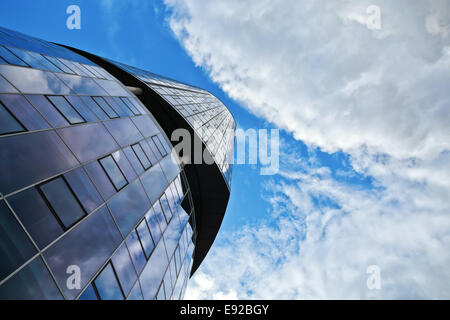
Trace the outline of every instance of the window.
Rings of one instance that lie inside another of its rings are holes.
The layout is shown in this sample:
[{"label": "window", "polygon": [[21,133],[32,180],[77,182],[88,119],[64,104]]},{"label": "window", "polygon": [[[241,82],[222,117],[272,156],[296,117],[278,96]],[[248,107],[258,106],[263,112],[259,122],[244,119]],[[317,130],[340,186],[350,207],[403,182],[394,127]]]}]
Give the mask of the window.
[{"label": "window", "polygon": [[162,159],[163,157],[156,146],[154,142],[151,138],[149,138],[147,139],[148,145],[151,151],[156,158],[156,161],[158,161]]},{"label": "window", "polygon": [[109,212],[105,205],[90,215],[72,230],[45,251],[44,256],[48,264],[65,295],[69,299],[73,299],[78,295],[81,290],[67,288],[66,284],[67,280],[67,265],[75,265],[79,266],[82,272],[81,283],[81,288],[85,287],[89,281],[110,256],[120,243],[122,239]]},{"label": "window", "polygon": [[118,97],[113,97],[114,100],[120,107],[125,113],[125,116],[134,116],[134,114],[124,102]]},{"label": "window", "polygon": [[118,118],[119,116],[117,114],[111,107],[103,98],[104,97],[93,97],[94,100],[103,111],[107,114],[109,118],[113,119],[114,118]]},{"label": "window", "polygon": [[67,73],[73,73],[71,74],[75,73],[68,67],[56,58],[51,56],[44,55],[44,57],[55,65],[64,72]]},{"label": "window", "polygon": [[16,65],[27,66],[29,66],[21,60],[11,52],[7,49],[4,46],[0,45],[0,56],[10,64]]},{"label": "window", "polygon": [[128,300],[143,300],[143,298],[141,290],[139,283],[139,281],[137,281],[135,285],[129,295],[127,299]]},{"label": "window", "polygon": [[117,279],[116,273],[111,263],[108,263],[105,267],[97,277],[94,282],[98,294],[101,300],[115,300],[124,299],[123,294]]},{"label": "window", "polygon": [[138,235],[144,250],[147,260],[150,257],[151,253],[154,248],[154,244],[149,230],[147,226],[146,220],[144,219],[138,226],[136,229]]},{"label": "window", "polygon": [[10,65],[0,65],[0,73],[13,85],[23,93],[28,94],[69,94],[73,91],[67,86],[51,72],[34,69],[18,67]]},{"label": "window", "polygon": [[80,97],[84,102],[96,115],[100,120],[108,120],[109,118],[108,116],[91,97],[87,96],[82,96]]},{"label": "window", "polygon": [[33,187],[9,197],[8,200],[11,206],[16,213],[22,223],[38,246],[39,248],[43,248],[63,233],[63,229],[56,219],[54,215],[39,192],[37,188]]},{"label": "window", "polygon": [[0,192],[7,194],[16,190],[50,177],[76,166],[78,163],[70,151],[54,131],[43,131],[0,138],[0,164]]},{"label": "window", "polygon": [[50,128],[49,124],[48,124],[36,110],[22,95],[14,94],[4,94],[0,95],[0,99],[2,102],[21,123],[29,130],[37,130]]},{"label": "window", "polygon": [[124,237],[130,232],[143,217],[150,207],[150,205],[139,180],[136,180],[108,202],[108,206],[119,227],[121,232]]},{"label": "window", "polygon": [[159,163],[151,168],[141,176],[141,180],[145,190],[148,195],[150,200],[152,203],[156,201],[164,191],[168,185],[168,183],[159,165]]},{"label": "window", "polygon": [[135,267],[138,274],[140,274],[145,266],[146,260],[142,247],[136,232],[133,230],[130,234],[126,240],[126,244],[130,253],[133,262]]},{"label": "window", "polygon": [[35,52],[27,51],[25,52],[29,53],[27,54],[33,57],[41,67],[43,69],[56,72],[61,72],[62,70],[60,69],[48,60],[44,58],[41,54]]},{"label": "window", "polygon": [[0,300],[59,300],[63,299],[56,285],[41,258],[42,257],[37,257],[30,263],[13,276],[0,286]]},{"label": "window", "polygon": [[102,166],[106,172],[114,186],[115,186],[116,190],[119,190],[123,188],[127,183],[127,182],[123,174],[117,165],[117,164],[110,154],[109,156],[106,157],[102,159],[100,159],[100,162]]},{"label": "window", "polygon": [[170,208],[169,205],[167,198],[165,194],[162,194],[164,195],[160,198],[160,202],[163,209],[164,215],[166,219],[167,223],[169,223],[172,218],[172,213]]},{"label": "window", "polygon": [[133,113],[135,115],[139,115],[141,114],[136,108],[133,103],[130,102],[128,98],[121,98],[121,99]]},{"label": "window", "polygon": [[55,179],[40,186],[40,190],[41,190],[56,214],[63,225],[67,229],[69,228],[83,217],[85,213],[64,179],[61,176]]},{"label": "window", "polygon": [[91,181],[82,167],[76,169],[69,172],[64,175],[69,185],[81,203],[86,212],[90,213],[91,212],[103,203],[103,201],[100,196],[95,187]]},{"label": "window", "polygon": [[140,175],[144,172],[144,169],[141,163],[134,152],[131,147],[127,147],[123,149],[123,150],[134,169],[137,174]]},{"label": "window", "polygon": [[121,147],[125,147],[138,141],[143,138],[139,131],[133,123],[128,117],[123,119],[119,119],[111,121],[104,122],[105,125],[113,137],[114,137]]},{"label": "window", "polygon": [[0,201],[0,255],[1,259],[0,270],[0,281],[2,280],[32,256],[36,251],[36,250],[12,214],[9,209],[3,201]]},{"label": "window", "polygon": [[159,133],[159,131],[157,127],[149,115],[141,115],[143,116],[133,117],[132,120],[135,124],[137,127],[145,137],[149,137],[151,136]]},{"label": "window", "polygon": [[83,95],[98,95],[102,96],[107,94],[93,79],[76,75],[62,73],[58,73],[57,76],[59,78],[69,87],[78,94]]},{"label": "window", "polygon": [[81,295],[78,299],[79,300],[97,300],[99,299],[93,284],[90,284]]},{"label": "window", "polygon": [[132,148],[137,156],[144,169],[148,169],[151,165],[150,161],[149,160],[145,154],[140,144],[136,144],[132,146]]},{"label": "window", "polygon": [[166,298],[165,294],[164,281],[161,284],[161,285],[156,296],[156,299],[159,300],[165,300]]},{"label": "window", "polygon": [[158,135],[156,135],[152,137],[152,139],[155,143],[158,149],[162,155],[163,157],[168,154],[166,153],[168,152],[164,147]]},{"label": "window", "polygon": [[154,215],[158,222],[160,226],[161,231],[164,232],[167,226],[167,223],[164,217],[164,214],[161,205],[159,201],[156,201],[153,206],[152,208],[154,212]]},{"label": "window", "polygon": [[85,104],[80,98],[80,97],[72,95],[73,96],[64,96],[67,100],[74,108],[85,120],[89,122],[93,122],[98,121],[97,117],[95,115]]},{"label": "window", "polygon": [[48,96],[48,98],[64,117],[72,124],[82,123],[86,121],[81,117],[81,116],[67,101],[64,97],[60,96]]},{"label": "window", "polygon": [[4,104],[0,103],[0,134],[5,134],[19,132],[26,131],[23,127],[10,113],[3,105]]},{"label": "window", "polygon": [[101,195],[105,201],[112,197],[116,192],[115,188],[108,177],[105,172],[97,161],[93,161],[85,166],[85,168],[94,183],[97,187]]},{"label": "window", "polygon": [[45,96],[41,95],[27,95],[26,97],[33,105],[47,120],[54,128],[59,127],[68,126],[69,124],[66,120],[49,101]]},{"label": "window", "polygon": [[[0,93],[18,93],[18,91],[6,80],[1,76],[0,77]],[[1,59],[0,62],[1,64]]]},{"label": "window", "polygon": [[122,244],[111,259],[113,266],[125,295],[128,295],[131,289],[137,278],[137,276],[129,253],[127,248],[125,244]]},{"label": "window", "polygon": [[154,209],[152,208],[146,213],[145,217],[147,221],[147,224],[151,232],[151,234],[155,244],[159,244],[158,243],[162,235],[161,229],[160,228],[159,223],[155,215]]},{"label": "window", "polygon": [[45,69],[43,65],[37,60],[32,55],[28,54],[28,52],[24,50],[12,47],[8,47],[8,49],[12,52],[18,57],[32,67],[32,68]]},{"label": "window", "polygon": [[111,154],[128,182],[130,182],[137,178],[136,174],[122,150],[118,150]]}]

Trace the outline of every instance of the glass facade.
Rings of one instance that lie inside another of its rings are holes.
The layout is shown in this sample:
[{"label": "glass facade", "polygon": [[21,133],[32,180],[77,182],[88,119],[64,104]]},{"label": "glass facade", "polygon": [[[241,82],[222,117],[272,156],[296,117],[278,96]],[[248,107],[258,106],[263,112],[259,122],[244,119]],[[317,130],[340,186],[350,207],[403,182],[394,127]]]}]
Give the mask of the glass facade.
[{"label": "glass facade", "polygon": [[[0,28],[0,260],[0,299],[178,299],[183,297],[192,266],[194,247],[193,236],[196,230],[191,190],[182,167],[173,162],[170,142],[154,117],[135,95],[105,69],[67,48],[5,29]],[[186,119],[201,120],[207,132],[204,139],[225,175],[229,170],[226,164],[228,138],[221,131],[235,124],[231,116],[221,103],[208,93],[199,89],[171,88],[151,84],[167,99],[179,99],[179,110],[186,110]]]},{"label": "glass facade", "polygon": [[222,172],[229,187],[231,184],[232,162],[234,155],[234,133],[236,126],[235,122],[230,112],[222,102],[213,95],[203,89],[187,85],[137,68],[113,61],[109,60],[111,62],[134,76],[156,92],[184,118],[205,144],[217,165]]}]

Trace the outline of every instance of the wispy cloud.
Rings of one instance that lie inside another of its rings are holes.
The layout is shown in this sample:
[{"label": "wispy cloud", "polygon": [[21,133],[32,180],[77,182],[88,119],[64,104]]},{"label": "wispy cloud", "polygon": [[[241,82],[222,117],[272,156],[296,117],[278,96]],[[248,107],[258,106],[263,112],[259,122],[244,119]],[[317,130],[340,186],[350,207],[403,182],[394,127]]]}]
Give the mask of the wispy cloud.
[{"label": "wispy cloud", "polygon": [[[248,225],[216,245],[190,285],[188,298],[209,298],[231,294],[241,298],[423,298],[450,297],[449,247],[450,216],[450,96],[447,86],[450,81],[450,13],[448,1],[376,1],[381,11],[382,26],[380,30],[372,30],[365,25],[366,9],[373,1],[332,1],[318,0],[273,2],[268,0],[242,2],[238,0],[222,1],[164,0],[171,11],[170,26],[195,63],[200,66],[233,98],[254,113],[290,132],[313,150],[317,147],[326,152],[343,152],[348,155],[350,170],[335,172],[321,163],[317,156],[301,163],[293,162],[273,180],[271,192],[267,199],[272,206],[272,216],[258,225]],[[371,264],[380,265],[383,282],[381,291],[368,291],[366,287],[366,267]],[[374,184],[367,188],[345,182],[345,172],[371,178]],[[209,280],[208,289],[197,281],[198,276]]]}]

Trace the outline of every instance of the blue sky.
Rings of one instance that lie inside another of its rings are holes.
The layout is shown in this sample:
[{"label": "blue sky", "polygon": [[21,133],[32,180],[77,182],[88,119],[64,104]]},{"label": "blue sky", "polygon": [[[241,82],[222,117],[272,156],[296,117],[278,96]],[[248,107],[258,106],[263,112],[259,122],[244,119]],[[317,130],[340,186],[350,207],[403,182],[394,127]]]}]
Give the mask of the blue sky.
[{"label": "blue sky", "polygon": [[[186,297],[197,299],[244,298],[285,299],[319,298],[450,298],[449,246],[450,214],[450,126],[449,95],[445,86],[450,80],[450,10],[448,1],[355,1],[296,0],[274,3],[268,0],[253,2],[211,0],[206,2],[192,0],[4,1],[0,3],[0,20],[3,27],[78,48],[204,88],[222,100],[232,113],[240,128],[280,128],[280,171],[273,176],[261,176],[259,166],[239,165],[234,166],[231,198],[220,233],[210,253],[190,283]],[[65,9],[73,3],[81,7],[81,30],[67,30]],[[369,290],[366,284],[368,266],[380,267],[382,283],[381,290]],[[375,4],[380,10],[381,24],[379,29],[369,28],[367,8]]]}]

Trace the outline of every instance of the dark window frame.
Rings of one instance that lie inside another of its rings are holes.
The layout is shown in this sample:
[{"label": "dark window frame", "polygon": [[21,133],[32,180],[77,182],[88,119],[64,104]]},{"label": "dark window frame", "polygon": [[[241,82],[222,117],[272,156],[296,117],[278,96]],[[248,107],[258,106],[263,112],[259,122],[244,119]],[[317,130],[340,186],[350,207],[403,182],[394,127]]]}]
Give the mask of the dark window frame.
[{"label": "dark window frame", "polygon": [[[153,166],[152,161],[148,158],[141,145],[140,142],[134,143],[136,144],[131,145],[131,148],[133,152],[136,156],[140,164],[141,164],[145,171],[149,169]],[[147,160],[150,165],[147,167],[142,163],[141,159],[134,148],[137,147],[142,151],[142,154]]]},{"label": "dark window frame", "polygon": [[[95,282],[97,279],[101,274],[108,266],[109,265],[111,265],[112,271],[114,276],[123,298],[123,300],[126,300],[126,295],[125,297],[124,291],[120,282],[116,271],[111,259],[108,259],[107,263],[102,267],[100,272],[92,279],[90,283],[92,286],[97,296],[98,300],[103,300],[100,295],[96,286]],[[90,285],[89,284],[85,286],[87,287],[86,288]]]},{"label": "dark window frame", "polygon": [[27,132],[29,131],[19,119],[7,108],[5,104],[3,104],[0,100],[0,106],[16,121],[19,126],[21,126],[23,130],[19,131],[10,132],[4,133],[0,133],[0,137],[1,136],[20,133]]},{"label": "dark window frame", "polygon": [[[120,167],[117,162],[112,155],[113,154],[109,154],[97,160],[104,172],[117,192],[121,191],[122,190],[131,183],[127,181],[127,179],[124,173]],[[111,157],[114,162],[114,163],[122,175],[124,179],[127,182],[121,188],[117,188],[117,187],[112,179],[103,165],[101,161],[102,160],[109,157]]]},{"label": "dark window frame", "polygon": [[[36,186],[36,188],[38,192],[54,216],[64,232],[64,233],[70,229],[75,225],[85,218],[88,215],[81,202],[76,195],[74,191],[63,174],[58,176],[41,183],[40,184]],[[44,191],[40,187],[44,185],[58,179],[59,178],[61,178],[64,182],[72,195],[76,201],[79,205],[84,215],[82,216],[71,224],[71,225],[66,227],[54,208],[53,207],[50,202],[45,195]]]},{"label": "dark window frame", "polygon": [[[95,103],[96,103],[103,112],[107,115],[109,119],[116,119],[120,118],[120,117],[114,109],[107,101],[103,96],[90,96],[94,102]],[[109,113],[105,110],[104,109],[96,100],[97,99],[102,99],[110,108],[112,112],[116,115],[115,117],[111,117]]]},{"label": "dark window frame", "polygon": [[[63,118],[72,126],[72,125],[76,125],[81,124],[88,123],[86,120],[71,103],[66,99],[64,95],[55,95],[49,94],[51,95],[44,95],[44,96],[51,104],[56,110],[56,111],[60,113]],[[75,123],[69,120],[64,113],[60,111],[58,107],[53,103],[49,97],[62,97],[76,113],[82,120],[83,118],[83,122],[75,122]]]}]

